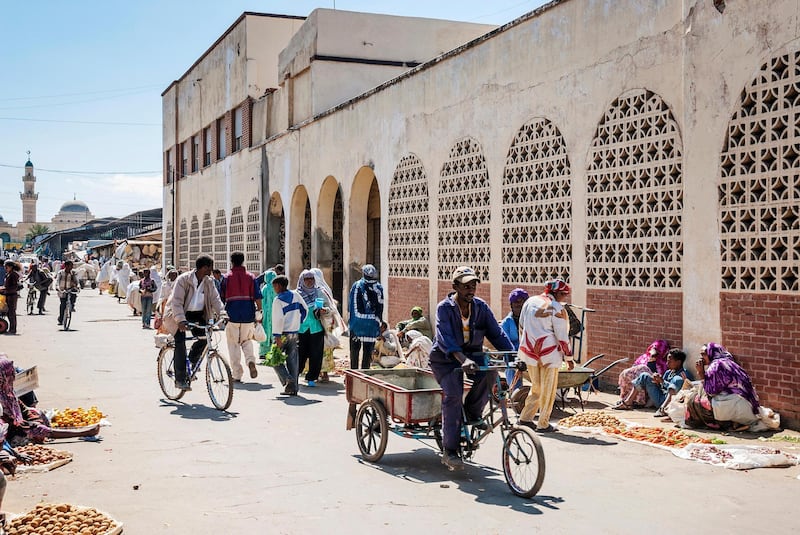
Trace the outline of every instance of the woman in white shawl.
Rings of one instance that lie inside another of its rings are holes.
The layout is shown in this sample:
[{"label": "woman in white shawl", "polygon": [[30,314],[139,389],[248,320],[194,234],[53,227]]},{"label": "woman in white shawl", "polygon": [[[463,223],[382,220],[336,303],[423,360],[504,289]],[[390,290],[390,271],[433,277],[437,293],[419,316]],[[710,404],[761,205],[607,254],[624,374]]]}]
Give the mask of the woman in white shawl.
[{"label": "woman in white shawl", "polygon": [[405,357],[406,365],[424,369],[430,369],[429,360],[429,356],[432,346],[432,341],[427,337],[415,330],[411,330],[406,333],[406,337],[412,341],[405,353]]},{"label": "woman in white shawl", "polygon": [[331,313],[320,318],[322,324],[325,330],[325,336],[326,340],[323,355],[323,360],[319,382],[323,383],[329,381],[329,373],[335,372],[335,363],[333,353],[335,347],[339,347],[339,342],[338,337],[346,329],[345,324],[337,308],[338,304],[334,298],[332,290],[325,280],[322,271],[318,268],[314,268],[310,270],[314,275],[317,287],[321,289],[328,299],[333,305],[331,308]]},{"label": "woman in white shawl", "polygon": [[161,291],[163,286],[163,282],[159,274],[157,269],[152,265],[149,270],[150,272],[150,277],[156,284],[156,290],[153,294],[153,303],[156,304],[158,303],[161,295]]},{"label": "woman in white shawl", "polygon": [[130,285],[130,276],[131,272],[130,267],[128,263],[123,263],[122,269],[119,269],[116,275],[117,280],[116,297],[120,300],[126,298],[128,286]]},{"label": "woman in white shawl", "polygon": [[100,295],[102,295],[103,291],[108,290],[112,274],[113,264],[111,260],[109,260],[104,263],[99,272],[97,279],[98,286]]}]

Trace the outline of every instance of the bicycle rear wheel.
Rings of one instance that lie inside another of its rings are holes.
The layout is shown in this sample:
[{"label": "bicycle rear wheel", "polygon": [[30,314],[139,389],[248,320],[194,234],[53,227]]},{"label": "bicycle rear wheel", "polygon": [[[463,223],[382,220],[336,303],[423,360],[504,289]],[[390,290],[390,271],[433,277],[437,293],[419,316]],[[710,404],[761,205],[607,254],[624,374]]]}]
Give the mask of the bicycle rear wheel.
[{"label": "bicycle rear wheel", "polygon": [[27,311],[29,315],[32,315],[35,307],[36,297],[37,297],[33,289],[29,289],[27,299]]},{"label": "bicycle rear wheel", "polygon": [[208,355],[206,365],[206,382],[209,395],[214,406],[219,410],[226,410],[232,402],[233,394],[233,380],[231,371],[227,362],[217,352],[213,352]]},{"label": "bicycle rear wheel", "polygon": [[540,440],[531,429],[523,427],[518,427],[511,430],[505,439],[502,452],[503,471],[507,484],[515,495],[529,498],[535,496],[542,486],[545,474],[545,461],[543,449]]},{"label": "bicycle rear wheel", "polygon": [[179,400],[183,395],[185,391],[175,386],[174,359],[174,347],[170,346],[165,346],[159,353],[157,361],[157,374],[160,387],[165,397],[171,400]]}]

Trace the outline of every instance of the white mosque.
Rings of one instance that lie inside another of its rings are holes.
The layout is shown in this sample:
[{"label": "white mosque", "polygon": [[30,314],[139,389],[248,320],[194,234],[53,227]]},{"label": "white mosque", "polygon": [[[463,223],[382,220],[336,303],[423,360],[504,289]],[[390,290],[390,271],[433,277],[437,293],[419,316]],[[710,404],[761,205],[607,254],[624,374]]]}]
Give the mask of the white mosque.
[{"label": "white mosque", "polygon": [[0,238],[7,248],[11,244],[20,244],[25,241],[25,237],[31,227],[38,224],[45,226],[51,231],[63,230],[80,226],[96,218],[85,203],[75,198],[64,203],[57,214],[48,222],[41,222],[36,220],[36,206],[38,199],[38,194],[35,190],[36,178],[34,174],[34,167],[29,158],[25,165],[25,173],[22,178],[23,190],[20,194],[23,209],[22,220],[15,225],[8,224],[0,214]]}]

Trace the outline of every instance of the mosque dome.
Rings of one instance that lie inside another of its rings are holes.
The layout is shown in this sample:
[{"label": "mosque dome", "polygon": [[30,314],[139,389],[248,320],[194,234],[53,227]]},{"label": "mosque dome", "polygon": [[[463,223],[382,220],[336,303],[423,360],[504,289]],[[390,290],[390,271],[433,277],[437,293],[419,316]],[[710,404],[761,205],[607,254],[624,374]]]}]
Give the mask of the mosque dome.
[{"label": "mosque dome", "polygon": [[29,160],[28,160],[25,165],[26,169],[27,167],[31,167],[32,168],[33,166],[32,162]]},{"label": "mosque dome", "polygon": [[84,202],[77,200],[68,201],[63,204],[60,209],[60,212],[70,212],[74,213],[79,212],[90,212],[89,208]]}]

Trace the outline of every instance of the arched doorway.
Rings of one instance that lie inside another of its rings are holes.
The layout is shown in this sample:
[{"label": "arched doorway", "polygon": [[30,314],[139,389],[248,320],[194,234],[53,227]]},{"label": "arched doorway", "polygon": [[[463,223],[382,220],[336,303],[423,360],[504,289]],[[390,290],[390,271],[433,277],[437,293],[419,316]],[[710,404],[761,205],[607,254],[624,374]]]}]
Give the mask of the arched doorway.
[{"label": "arched doorway", "polygon": [[354,281],[361,277],[360,268],[363,264],[369,263],[374,265],[382,277],[381,262],[381,210],[380,193],[377,181],[372,168],[364,166],[359,170],[354,179],[349,206],[350,213],[349,224],[349,250],[350,254],[349,275],[349,280]]},{"label": "arched doorway", "polygon": [[291,205],[290,215],[291,219],[289,237],[290,246],[289,255],[289,265],[286,270],[291,283],[297,280],[302,270],[310,267],[311,259],[311,212],[308,194],[304,186],[298,186],[294,193]]},{"label": "arched doorway", "polygon": [[337,180],[332,176],[327,176],[321,187],[317,210],[317,223],[315,235],[316,253],[316,266],[322,270],[326,281],[331,287],[335,298],[341,306],[342,300],[344,275],[343,270],[343,209],[341,189]]},{"label": "arched doorway", "polygon": [[282,198],[279,193],[275,192],[270,199],[266,224],[266,236],[267,234],[265,257],[265,267],[269,268],[277,264],[284,264],[286,256],[285,245],[286,226],[285,219],[285,215]]}]

